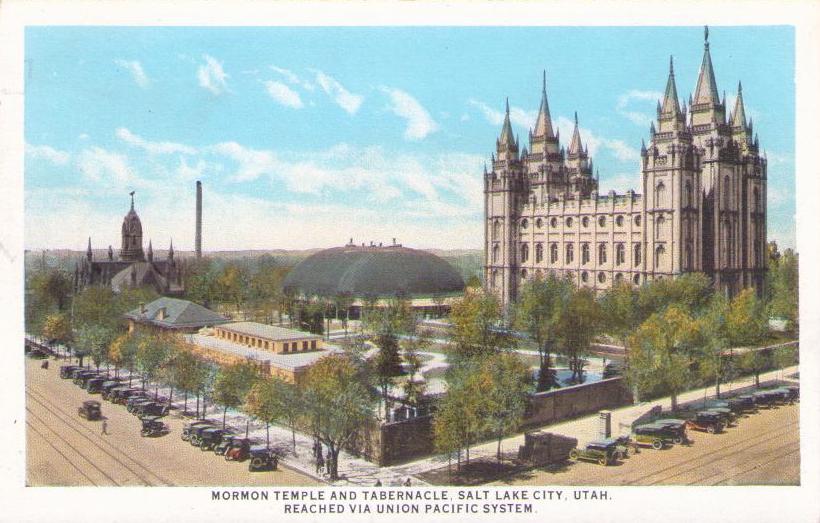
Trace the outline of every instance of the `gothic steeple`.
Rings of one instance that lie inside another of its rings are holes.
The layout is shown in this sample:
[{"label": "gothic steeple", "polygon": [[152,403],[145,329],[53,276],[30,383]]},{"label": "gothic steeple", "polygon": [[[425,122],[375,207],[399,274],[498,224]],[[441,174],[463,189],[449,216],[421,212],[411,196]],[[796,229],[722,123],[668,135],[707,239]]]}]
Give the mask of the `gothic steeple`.
[{"label": "gothic steeple", "polygon": [[507,98],[506,103],[505,116],[500,137],[499,138],[499,145],[513,147],[515,146],[515,140],[513,136],[513,132],[511,127],[510,118],[509,101]]},{"label": "gothic steeple", "polygon": [[716,82],[709,49],[708,34],[708,27],[706,27],[704,35],[705,39],[704,44],[704,53],[694,97],[694,102],[696,105],[705,104],[710,104],[715,105],[720,103]]},{"label": "gothic steeple", "polygon": [[93,256],[90,237],[89,236],[86,254],[86,258],[90,261],[91,261]]},{"label": "gothic steeple", "polygon": [[152,243],[150,239],[149,240],[149,245],[147,249],[147,256],[148,262],[153,262],[153,254]]},{"label": "gothic steeple", "polygon": [[542,89],[542,97],[538,115],[535,126],[534,136],[538,137],[553,138],[555,137],[552,125],[550,112],[546,92],[546,71],[543,72]]},{"label": "gothic steeple", "polygon": [[575,112],[575,121],[573,134],[570,145],[568,153],[571,155],[577,155],[582,153],[583,149],[579,130],[578,123],[578,119],[577,112]]},{"label": "gothic steeple", "polygon": [[[170,245],[168,253],[168,257],[169,261],[173,261],[174,257],[174,250],[173,245],[173,241],[171,238],[170,243]],[[485,165],[485,169],[486,171],[486,167]]]},{"label": "gothic steeple", "polygon": [[669,74],[664,97],[663,103],[661,107],[661,114],[666,115],[672,115],[676,116],[680,114],[680,108],[678,102],[678,97],[677,93],[674,73],[673,58],[674,57],[670,56],[669,67]]},{"label": "gothic steeple", "polygon": [[747,124],[742,93],[742,86],[739,81],[738,86],[737,96],[732,118],[731,125],[735,128],[739,127],[745,130]]}]

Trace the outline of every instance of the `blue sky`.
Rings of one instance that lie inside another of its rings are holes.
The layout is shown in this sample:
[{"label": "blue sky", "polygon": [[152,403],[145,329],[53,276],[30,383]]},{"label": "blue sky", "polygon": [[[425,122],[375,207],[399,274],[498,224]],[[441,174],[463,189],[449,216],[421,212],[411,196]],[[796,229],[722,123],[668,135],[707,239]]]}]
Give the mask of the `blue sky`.
[{"label": "blue sky", "polygon": [[[354,241],[398,241],[421,248],[480,248],[482,244],[482,166],[494,149],[506,96],[510,98],[513,127],[524,143],[540,102],[541,72],[546,69],[549,104],[565,144],[570,137],[573,112],[578,111],[582,136],[600,172],[602,190],[638,188],[639,149],[666,81],[669,55],[674,55],[678,92],[685,99],[694,88],[703,52],[703,27],[555,28],[205,28],[33,27],[26,31],[25,184],[25,247],[83,249],[90,234],[95,248],[119,247],[120,224],[128,206],[128,193],[134,189],[146,241],[164,249],[172,237],[178,250],[193,248],[195,179],[204,185],[204,249],[214,250],[328,247]],[[710,27],[711,52],[719,88],[733,106],[738,80],[742,81],[746,108],[769,158],[769,236],[785,246],[794,246],[794,33],[791,27]]]}]

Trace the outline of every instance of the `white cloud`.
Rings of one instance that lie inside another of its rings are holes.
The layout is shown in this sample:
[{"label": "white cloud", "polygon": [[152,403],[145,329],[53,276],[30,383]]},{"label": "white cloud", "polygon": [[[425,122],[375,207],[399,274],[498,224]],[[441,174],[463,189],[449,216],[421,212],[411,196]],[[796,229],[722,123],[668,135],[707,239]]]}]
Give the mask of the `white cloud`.
[{"label": "white cloud", "polygon": [[118,59],[114,62],[119,66],[128,71],[138,86],[144,89],[150,85],[151,81],[145,73],[141,64],[139,61],[130,61]]},{"label": "white cloud", "polygon": [[348,113],[352,115],[356,113],[360,107],[363,101],[363,96],[352,93],[345,88],[342,84],[332,77],[326,74],[321,71],[315,70],[316,81],[325,93],[331,97],[335,102],[338,105]]},{"label": "white cloud", "polygon": [[204,178],[206,171],[211,171],[218,172],[222,170],[222,166],[217,164],[200,159],[194,164],[190,165],[185,157],[179,157],[179,163],[174,173],[180,180],[187,181],[191,181]]},{"label": "white cloud", "polygon": [[55,149],[47,145],[34,145],[26,143],[25,148],[26,155],[34,159],[43,159],[55,165],[64,165],[68,163],[71,157],[69,153]]},{"label": "white cloud", "polygon": [[388,95],[391,101],[390,109],[393,113],[407,121],[407,126],[405,130],[404,137],[409,140],[421,140],[437,130],[438,126],[429,113],[415,98],[406,92],[399,89],[386,87],[382,87],[381,90]]},{"label": "white cloud", "polygon": [[[510,120],[512,124],[528,129],[532,128],[537,118],[537,111],[528,111],[516,106],[510,106]],[[494,109],[483,102],[475,99],[471,99],[467,102],[481,111],[487,121],[495,125],[499,126],[503,124],[505,112]]]},{"label": "white cloud", "polygon": [[294,85],[298,85],[305,89],[309,91],[313,91],[315,89],[315,85],[308,81],[300,77],[290,70],[272,65],[271,64],[270,69],[284,77],[288,82]]},{"label": "white cloud", "polygon": [[283,106],[299,109],[304,106],[301,99],[300,95],[283,83],[275,81],[266,81],[264,84],[267,92],[271,98]]},{"label": "white cloud", "polygon": [[145,183],[134,175],[126,156],[97,147],[92,147],[81,152],[77,160],[77,166],[86,179],[99,187],[109,190],[117,190],[132,187],[145,187]]},{"label": "white cloud", "polygon": [[216,153],[227,157],[235,161],[238,165],[236,172],[232,175],[231,179],[238,182],[254,180],[265,174],[273,174],[278,163],[275,155],[269,151],[256,150],[245,147],[235,142],[223,142],[210,147],[209,150]]},{"label": "white cloud", "polygon": [[[658,100],[662,99],[663,93],[655,91],[639,90],[631,90],[619,96],[616,106],[616,112],[629,120],[636,125],[647,126],[654,120],[653,115]],[[645,111],[643,112],[634,109],[635,101],[645,107]]]},{"label": "white cloud", "polygon": [[182,144],[173,142],[154,142],[148,141],[132,132],[126,128],[118,128],[115,133],[118,138],[128,144],[134,146],[141,148],[152,154],[171,154],[178,153],[191,155],[197,152],[196,148]]},{"label": "white cloud", "polygon": [[[601,148],[608,149],[615,157],[618,161],[632,161],[640,158],[640,154],[638,150],[630,146],[622,140],[605,138],[598,135],[580,125],[579,130],[581,134],[582,144],[588,148],[589,154],[594,161],[596,155]],[[561,116],[555,121],[555,125],[560,132],[562,137],[562,141],[571,139],[574,129],[574,120]]]},{"label": "white cloud", "polygon": [[205,63],[200,65],[197,72],[197,76],[199,85],[214,94],[219,95],[227,91],[227,78],[230,76],[225,73],[221,62],[208,55],[203,55]]}]

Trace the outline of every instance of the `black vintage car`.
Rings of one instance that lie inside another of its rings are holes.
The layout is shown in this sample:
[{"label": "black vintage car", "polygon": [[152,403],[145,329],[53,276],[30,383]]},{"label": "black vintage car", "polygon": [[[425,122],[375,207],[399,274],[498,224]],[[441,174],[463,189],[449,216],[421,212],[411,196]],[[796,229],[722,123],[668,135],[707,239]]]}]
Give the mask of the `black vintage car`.
[{"label": "black vintage car", "polygon": [[116,388],[123,387],[122,382],[118,380],[114,379],[109,379],[104,381],[100,387],[100,392],[104,400],[108,398],[107,397],[111,390]]},{"label": "black vintage car", "polygon": [[141,432],[141,436],[146,437],[160,436],[168,433],[169,429],[167,425],[161,421],[159,417],[150,417],[141,418],[142,427]]},{"label": "black vintage car", "polygon": [[224,454],[224,459],[227,461],[243,461],[249,457],[250,447],[250,440],[246,438],[233,438],[230,444]]},{"label": "black vintage car", "polygon": [[126,388],[121,389],[115,389],[112,398],[112,402],[117,404],[126,405],[129,400],[135,398],[145,398],[145,392],[138,388]]},{"label": "black vintage car", "polygon": [[250,459],[248,469],[251,472],[259,471],[276,470],[278,467],[279,458],[275,451],[261,446],[256,446],[249,449],[249,455]]},{"label": "black vintage car", "polygon": [[153,416],[160,417],[167,416],[170,407],[165,403],[161,403],[153,401],[150,401],[145,403],[138,403],[135,407],[133,413],[141,418]]},{"label": "black vintage car", "polygon": [[83,402],[82,406],[78,410],[79,416],[91,421],[96,420],[101,418],[101,406],[99,401],[92,400],[88,400]]},{"label": "black vintage car", "polygon": [[610,438],[610,439],[591,442],[582,447],[578,447],[570,451],[569,458],[575,461],[579,460],[596,462],[600,465],[606,466],[617,461],[618,450],[617,449],[618,444],[615,440]]},{"label": "black vintage car", "polygon": [[214,446],[213,450],[215,454],[220,455],[224,455],[227,450],[235,439],[239,439],[240,437],[236,435],[227,434],[223,435],[223,436],[218,444]]},{"label": "black vintage car", "polygon": [[39,359],[37,360],[49,358],[48,357],[48,353],[40,349],[31,349],[27,354],[28,357],[34,359]]},{"label": "black vintage car", "polygon": [[800,395],[800,389],[798,385],[788,385],[782,388],[789,390],[789,397],[791,401],[799,401]]},{"label": "black vintage car", "polygon": [[734,401],[740,403],[743,408],[745,413],[756,413],[758,409],[756,403],[755,398],[753,394],[744,394],[738,396],[729,401]]},{"label": "black vintage car", "polygon": [[92,378],[97,376],[95,371],[85,369],[78,372],[74,373],[73,382],[74,384],[82,387],[86,381]]},{"label": "black vintage car", "polygon": [[707,411],[699,411],[692,418],[687,421],[687,426],[693,430],[704,431],[713,434],[718,433],[723,431],[725,427],[725,423],[719,413]]},{"label": "black vintage car", "polygon": [[87,381],[85,388],[89,393],[93,394],[100,393],[103,385],[106,379],[102,377],[96,377]]},{"label": "black vintage car", "polygon": [[127,399],[126,404],[127,411],[133,414],[137,414],[137,408],[142,405],[153,402],[154,401],[142,395],[136,395]]},{"label": "black vintage car", "polygon": [[736,414],[731,411],[728,407],[710,407],[705,410],[708,412],[713,412],[717,414],[724,423],[724,426],[727,427],[734,425],[736,418]]},{"label": "black vintage car", "polygon": [[767,390],[759,391],[753,393],[754,400],[758,408],[771,408],[777,405],[780,399],[780,395]]},{"label": "black vintage car", "polygon": [[205,430],[214,427],[211,425],[197,425],[199,426],[192,427],[189,433],[190,434],[189,441],[191,445],[199,447],[201,443],[202,433]]},{"label": "black vintage car", "polygon": [[214,425],[207,421],[195,421],[186,424],[183,428],[181,435],[181,439],[184,441],[189,441],[192,433],[195,428],[200,427],[211,427]]},{"label": "black vintage car", "polygon": [[59,374],[62,379],[68,379],[72,378],[72,372],[80,367],[73,365],[62,365],[60,368],[60,372]]},{"label": "black vintage car", "polygon": [[662,424],[651,423],[635,427],[633,431],[633,440],[636,444],[643,445],[649,445],[654,449],[659,450],[674,443],[685,441],[685,429]]},{"label": "black vintage car", "polygon": [[204,451],[209,450],[213,450],[215,446],[219,444],[224,436],[225,436],[227,431],[219,428],[212,427],[203,430],[200,437],[200,449]]}]

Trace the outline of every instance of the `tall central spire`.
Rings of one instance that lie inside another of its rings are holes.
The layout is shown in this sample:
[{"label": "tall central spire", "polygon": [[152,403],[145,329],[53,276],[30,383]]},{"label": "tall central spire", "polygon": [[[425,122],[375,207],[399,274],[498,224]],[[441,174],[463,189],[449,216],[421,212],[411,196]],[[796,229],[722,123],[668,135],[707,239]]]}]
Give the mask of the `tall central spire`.
[{"label": "tall central spire", "polygon": [[661,109],[661,113],[664,115],[672,114],[673,115],[678,115],[680,111],[680,106],[679,108],[674,72],[673,58],[670,55],[669,70],[669,74],[666,88],[663,103]]},{"label": "tall central spire", "polygon": [[720,103],[714,72],[709,49],[708,34],[708,26],[705,31],[704,53],[694,97],[694,104],[710,104],[715,105]]},{"label": "tall central spire", "polygon": [[546,91],[546,71],[543,72],[542,89],[542,97],[538,115],[535,126],[534,132],[534,136],[541,137],[554,138],[554,133],[552,125]]},{"label": "tall central spire", "polygon": [[510,114],[509,103],[508,98],[506,102],[505,116],[501,133],[499,140],[500,144],[505,145],[513,146],[515,144],[515,140],[513,134],[510,121]]}]

